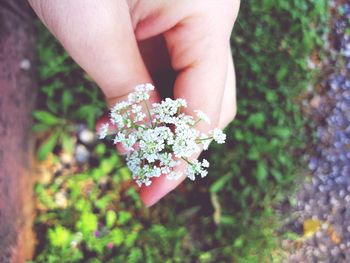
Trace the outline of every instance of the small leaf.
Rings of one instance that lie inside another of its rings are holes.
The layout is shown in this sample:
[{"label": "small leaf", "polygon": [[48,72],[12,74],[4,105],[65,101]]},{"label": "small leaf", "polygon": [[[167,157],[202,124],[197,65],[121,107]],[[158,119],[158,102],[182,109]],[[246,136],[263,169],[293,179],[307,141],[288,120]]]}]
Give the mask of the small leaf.
[{"label": "small leaf", "polygon": [[138,235],[138,232],[135,231],[130,233],[126,236],[125,241],[125,245],[128,247],[132,247],[135,243],[137,239]]},{"label": "small leaf", "polygon": [[120,211],[118,214],[118,220],[119,224],[123,225],[124,224],[128,222],[132,217],[132,216],[129,212],[125,211]]},{"label": "small leaf", "polygon": [[281,67],[277,72],[277,73],[276,77],[278,81],[282,81],[284,79],[288,72],[288,68],[286,67]]},{"label": "small leaf", "polygon": [[112,228],[114,224],[116,221],[116,219],[117,217],[115,212],[111,210],[109,210],[108,212],[107,210],[106,217],[106,225],[108,228]]},{"label": "small leaf", "polygon": [[34,124],[32,127],[32,131],[35,132],[39,133],[42,132],[46,131],[51,128],[50,126],[44,123],[36,123],[38,124]]},{"label": "small leaf", "polygon": [[121,232],[123,231],[119,229],[115,229],[109,234],[111,234],[111,238],[113,243],[118,246],[123,243],[123,242],[125,238],[125,236],[123,232]]},{"label": "small leaf", "polygon": [[255,146],[251,146],[248,152],[247,157],[248,159],[253,160],[258,160],[260,158],[260,154],[258,150]]},{"label": "small leaf", "polygon": [[340,243],[341,243],[342,239],[341,240],[341,235],[335,231],[334,227],[333,226],[329,226],[327,230],[327,234],[329,235],[332,242],[337,245]]},{"label": "small leaf", "polygon": [[275,135],[280,137],[286,139],[290,136],[291,132],[290,128],[282,127],[275,127],[272,131]]},{"label": "small leaf", "polygon": [[37,158],[41,161],[45,159],[47,159],[46,158],[50,152],[52,152],[57,142],[59,134],[58,132],[52,134],[42,143],[37,152]]},{"label": "small leaf", "polygon": [[141,249],[137,247],[136,248],[132,248],[128,256],[127,261],[128,263],[132,263],[143,262],[143,254]]},{"label": "small leaf", "polygon": [[77,228],[84,234],[89,234],[97,229],[98,225],[98,219],[96,215],[92,213],[86,212],[84,212],[81,216],[79,220],[76,225],[77,225]]},{"label": "small leaf", "polygon": [[34,118],[42,123],[52,126],[58,124],[62,122],[62,120],[54,115],[46,111],[34,111],[33,114]]},{"label": "small leaf", "polygon": [[71,233],[67,229],[60,225],[58,225],[53,229],[49,229],[48,234],[49,239],[52,246],[59,247],[67,247],[69,244],[71,237]]},{"label": "small leaf", "polygon": [[261,161],[259,161],[257,165],[256,174],[257,178],[260,183],[265,181],[267,177],[267,175],[268,175],[266,166],[265,162]]},{"label": "small leaf", "polygon": [[242,248],[244,244],[244,239],[242,237],[238,237],[240,238],[235,239],[233,246],[236,248]]},{"label": "small leaf", "polygon": [[321,222],[318,220],[312,219],[308,219],[303,222],[304,236],[305,237],[309,237],[313,235],[319,230],[321,226]]},{"label": "small leaf", "polygon": [[248,124],[253,126],[257,128],[262,128],[263,124],[264,124],[265,120],[266,119],[264,114],[262,113],[254,113],[256,114],[251,114],[248,119],[247,122]]},{"label": "small leaf", "polygon": [[67,89],[63,91],[62,98],[62,104],[63,112],[66,114],[68,110],[68,109],[73,103],[73,98],[72,94],[70,90]]},{"label": "small leaf", "polygon": [[68,134],[67,133],[63,133],[61,137],[62,145],[63,149],[65,153],[69,153],[69,154],[73,153],[74,149],[74,141],[72,137]]},{"label": "small leaf", "polygon": [[210,188],[210,192],[215,193],[222,189],[231,177],[230,174],[226,174],[228,175],[225,175],[220,178],[213,183]]},{"label": "small leaf", "polygon": [[106,208],[110,203],[113,199],[113,197],[109,195],[106,195],[101,198],[95,201],[95,203],[96,207],[102,210],[106,209]]}]

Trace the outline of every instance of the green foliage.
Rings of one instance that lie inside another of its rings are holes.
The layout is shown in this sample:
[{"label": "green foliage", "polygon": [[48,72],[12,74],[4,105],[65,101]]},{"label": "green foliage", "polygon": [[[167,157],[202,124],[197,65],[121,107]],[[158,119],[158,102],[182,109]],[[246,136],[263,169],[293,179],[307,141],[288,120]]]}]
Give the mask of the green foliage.
[{"label": "green foliage", "polygon": [[[41,243],[35,262],[160,262],[165,258],[177,259],[174,262],[181,262],[182,250],[180,249],[184,239],[187,235],[185,228],[181,225],[165,226],[161,224],[159,220],[153,220],[145,208],[138,208],[139,197],[129,190],[134,188],[125,189],[124,184],[130,182],[131,178],[130,172],[126,175],[125,169],[119,168],[122,164],[118,162],[106,175],[102,162],[97,168],[85,173],[69,175],[46,184],[37,184],[36,193],[40,203],[48,210],[37,217],[36,224],[41,229],[45,228],[47,234],[39,237]],[[57,195],[63,193],[68,205],[62,205],[56,202]],[[105,177],[93,178],[92,174],[97,172],[109,177]],[[103,190],[102,184],[111,184],[111,189]],[[115,153],[109,151],[110,159],[114,159]],[[43,235],[44,231],[38,234]]]},{"label": "green foliage", "polygon": [[92,130],[97,119],[101,115],[105,108],[105,104],[103,100],[103,96],[96,84],[92,82],[88,75],[81,70],[72,60],[69,56],[63,49],[60,44],[55,41],[52,35],[39,24],[38,27],[40,34],[38,34],[37,50],[40,64],[39,70],[40,84],[40,91],[38,101],[38,111],[34,114],[41,123],[45,123],[49,122],[52,126],[52,116],[59,116],[67,121],[82,122],[87,123]]},{"label": "green foliage", "polygon": [[[304,132],[305,122],[300,112],[296,97],[311,81],[317,73],[309,69],[307,65],[307,58],[313,50],[322,48],[321,36],[325,33],[327,17],[327,1],[309,0],[295,0],[291,1],[275,0],[254,1],[242,1],[240,13],[232,37],[232,48],[236,66],[238,98],[238,114],[235,120],[227,130],[229,140],[227,144],[222,146],[217,146],[211,155],[212,164],[211,177],[215,181],[212,187],[216,190],[219,186],[223,199],[224,207],[230,208],[231,212],[258,204],[263,197],[277,186],[286,186],[292,182],[300,165],[300,151],[305,146],[306,138]],[[223,174],[231,180],[221,179]],[[220,180],[225,180],[221,184],[220,188]]]},{"label": "green foliage", "polygon": [[70,243],[71,239],[72,239],[70,231],[59,225],[56,225],[52,230],[51,228],[48,232],[48,236],[50,241],[50,244],[54,247],[67,247]]},{"label": "green foliage", "polygon": [[[305,146],[304,121],[300,113],[296,96],[310,83],[317,73],[308,69],[306,60],[310,52],[323,46],[321,38],[327,27],[327,0],[252,0],[241,2],[241,10],[231,39],[237,74],[238,114],[235,121],[227,129],[228,143],[221,146],[213,146],[210,153],[211,167],[208,178],[194,184],[189,182],[181,193],[177,192],[149,210],[143,207],[135,188],[130,186],[130,173],[123,165],[119,157],[103,144],[96,145],[92,152],[100,163],[88,171],[55,179],[50,183],[36,185],[36,194],[45,211],[37,217],[36,225],[40,231],[39,248],[34,262],[234,262],[281,262],[283,255],[278,248],[279,239],[274,231],[279,225],[279,219],[270,206],[282,192],[289,188],[301,165],[300,152]],[[92,128],[96,119],[104,109],[102,97],[96,86],[72,61],[47,32],[41,28],[38,49],[41,65],[39,69],[41,89],[38,108],[34,115],[36,120],[35,131],[48,134],[38,150],[39,159],[44,159],[57,143],[66,151],[73,148],[69,133],[72,123],[85,122]],[[58,206],[55,195],[64,192],[68,205]]]}]

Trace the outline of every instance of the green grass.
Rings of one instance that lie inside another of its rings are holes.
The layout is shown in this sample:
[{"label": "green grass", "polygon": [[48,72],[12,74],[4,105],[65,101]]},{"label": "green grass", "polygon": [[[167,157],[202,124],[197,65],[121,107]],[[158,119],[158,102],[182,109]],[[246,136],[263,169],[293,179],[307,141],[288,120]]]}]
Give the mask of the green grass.
[{"label": "green grass", "polygon": [[[36,218],[36,227],[40,236],[40,248],[34,262],[246,262],[280,262],[283,255],[279,248],[279,238],[276,233],[281,221],[271,207],[286,191],[290,190],[302,164],[301,154],[306,146],[305,121],[300,112],[297,97],[318,74],[308,69],[306,60],[311,51],[322,47],[321,35],[325,33],[327,20],[327,0],[289,0],[242,1],[241,9],[232,38],[232,47],[237,72],[238,114],[236,120],[227,128],[228,142],[222,146],[213,146],[208,155],[212,165],[208,177],[195,183],[186,182],[181,191],[177,190],[150,210],[143,208],[134,188],[126,188],[130,174],[125,168],[119,168],[123,163],[113,150],[100,143],[92,151],[100,163],[88,171],[53,180],[45,184],[38,184],[36,188],[37,196],[47,211]],[[68,135],[74,122],[87,123],[91,129],[105,108],[102,95],[96,86],[72,61],[50,35],[40,26],[38,43],[40,83],[40,99],[35,117],[37,121],[35,131],[50,134],[37,153],[42,160],[60,143],[66,151],[71,150],[72,144]],[[53,195],[63,190],[67,194],[68,205],[64,208],[57,206]],[[97,186],[106,180],[110,183],[107,190]],[[103,233],[99,238],[93,234],[97,228]],[[72,239],[79,243],[75,249],[71,244]],[[88,184],[90,191],[88,195],[83,191]],[[100,178],[100,174],[108,174],[107,178]],[[114,248],[107,248],[112,241]]]}]

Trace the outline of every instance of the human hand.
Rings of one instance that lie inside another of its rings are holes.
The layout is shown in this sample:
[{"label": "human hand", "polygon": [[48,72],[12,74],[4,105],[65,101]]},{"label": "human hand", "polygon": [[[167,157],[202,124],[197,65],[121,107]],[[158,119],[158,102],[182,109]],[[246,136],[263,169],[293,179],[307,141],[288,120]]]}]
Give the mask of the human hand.
[{"label": "human hand", "polygon": [[[239,0],[156,0],[152,1],[142,0],[73,0],[29,0],[30,4],[44,23],[81,67],[93,78],[103,91],[110,107],[116,102],[125,99],[137,84],[149,82],[162,83],[162,88],[169,89],[175,98],[185,98],[188,104],[186,114],[193,114],[193,110],[198,109],[206,113],[211,119],[211,125],[201,123],[197,128],[204,132],[214,127],[224,128],[234,118],[236,111],[235,77],[229,41],[232,28],[239,9]],[[150,187],[141,187],[140,192],[141,198],[147,206],[152,205],[178,185],[184,178],[177,180],[168,180],[164,176],[154,179]],[[151,101],[156,102],[161,98],[156,90],[152,95]],[[171,72],[175,74],[175,82],[171,83],[171,78],[164,79],[164,75],[171,76]],[[184,163],[178,169],[184,169]]]}]

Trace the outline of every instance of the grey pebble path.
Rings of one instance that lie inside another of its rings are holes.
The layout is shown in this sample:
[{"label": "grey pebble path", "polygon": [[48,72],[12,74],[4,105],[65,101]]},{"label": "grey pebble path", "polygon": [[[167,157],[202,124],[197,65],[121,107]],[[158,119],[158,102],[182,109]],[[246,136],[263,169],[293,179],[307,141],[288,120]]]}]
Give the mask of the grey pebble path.
[{"label": "grey pebble path", "polygon": [[330,54],[333,54],[329,62],[332,67],[332,72],[324,83],[325,93],[319,97],[319,104],[312,114],[320,120],[317,126],[317,143],[315,154],[309,158],[309,168],[312,172],[312,178],[311,182],[304,184],[297,194],[297,203],[296,208],[298,217],[297,222],[300,226],[307,220],[314,220],[321,223],[321,227],[310,237],[304,240],[302,245],[291,254],[287,262],[310,263],[316,262],[333,263],[350,263],[350,1],[332,1],[331,5],[336,15],[332,14],[332,24],[330,42]]}]

